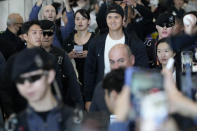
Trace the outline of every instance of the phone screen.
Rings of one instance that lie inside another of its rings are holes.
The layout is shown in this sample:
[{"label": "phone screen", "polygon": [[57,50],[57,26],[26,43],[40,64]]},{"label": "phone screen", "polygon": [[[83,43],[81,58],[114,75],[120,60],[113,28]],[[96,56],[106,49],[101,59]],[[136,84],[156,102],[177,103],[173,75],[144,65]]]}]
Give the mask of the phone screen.
[{"label": "phone screen", "polygon": [[141,105],[147,96],[158,93],[163,92],[164,92],[163,81],[163,76],[160,72],[160,71],[155,70],[151,70],[136,68],[128,68],[125,73],[125,83],[130,87],[131,95],[131,102],[133,107],[135,111],[131,113],[136,113],[134,114],[130,114],[131,118],[130,116],[131,119],[136,119],[136,117],[140,117],[140,114],[145,114],[140,112],[142,111],[144,112]]},{"label": "phone screen", "polygon": [[182,72],[186,72],[186,64],[189,64],[190,66],[191,72],[192,70],[193,56],[193,55],[192,51],[182,51],[181,54],[181,60],[182,68]]},{"label": "phone screen", "polygon": [[74,49],[76,53],[83,53],[83,46],[81,45],[74,45]]},{"label": "phone screen", "polygon": [[131,68],[126,71],[126,84],[130,87],[131,91],[131,93],[135,96],[140,96],[140,97],[147,94],[153,93],[158,91],[162,91],[164,89],[163,86],[163,77],[162,75],[159,71],[155,70],[150,70],[142,69],[136,68],[138,69],[132,68],[131,70]]}]

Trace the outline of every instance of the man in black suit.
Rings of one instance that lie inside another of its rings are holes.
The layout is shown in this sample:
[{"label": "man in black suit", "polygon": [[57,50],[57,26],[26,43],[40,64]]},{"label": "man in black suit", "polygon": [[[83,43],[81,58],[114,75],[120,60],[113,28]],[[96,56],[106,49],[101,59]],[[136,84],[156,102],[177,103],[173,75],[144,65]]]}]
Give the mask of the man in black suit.
[{"label": "man in black suit", "polygon": [[43,29],[43,37],[42,41],[41,46],[46,51],[54,55],[56,59],[57,65],[57,71],[56,69],[57,76],[60,81],[58,84],[59,84],[62,95],[63,100],[64,104],[68,105],[72,107],[76,107],[81,106],[79,107],[84,107],[84,106],[81,93],[80,92],[80,86],[77,80],[77,78],[72,64],[66,52],[60,48],[56,47],[53,45],[52,45],[54,37],[55,30],[54,28],[55,26],[53,22],[48,20],[42,20],[41,22],[40,20],[42,31]]}]

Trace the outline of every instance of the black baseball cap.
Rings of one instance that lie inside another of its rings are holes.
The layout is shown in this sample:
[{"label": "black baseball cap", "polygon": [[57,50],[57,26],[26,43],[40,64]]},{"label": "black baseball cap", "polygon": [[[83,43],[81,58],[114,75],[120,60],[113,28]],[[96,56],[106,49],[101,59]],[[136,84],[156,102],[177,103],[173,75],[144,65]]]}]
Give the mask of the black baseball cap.
[{"label": "black baseball cap", "polygon": [[162,27],[166,27],[164,26],[168,27],[166,28],[171,27],[175,25],[175,16],[169,13],[161,13],[163,14],[159,15],[156,21],[156,25],[158,25]]},{"label": "black baseball cap", "polygon": [[47,20],[40,20],[39,23],[40,21],[40,25],[43,31],[44,30],[53,30],[54,31],[55,30],[55,26],[54,22]]},{"label": "black baseball cap", "polygon": [[12,70],[12,80],[14,81],[22,74],[29,72],[35,71],[41,69],[46,70],[55,69],[55,60],[54,56],[53,56],[44,50],[44,49],[36,47],[37,48],[27,48],[22,51],[18,54],[16,56],[14,60],[14,62]]},{"label": "black baseball cap", "polygon": [[116,13],[121,15],[123,19],[124,17],[124,12],[121,6],[114,3],[112,4],[110,4],[107,9],[106,16],[106,18],[108,14],[111,13]]},{"label": "black baseball cap", "polygon": [[55,26],[54,22],[47,20],[41,20],[40,23],[40,25],[43,31],[43,36],[47,36],[45,35],[52,36],[53,35],[55,30]]}]

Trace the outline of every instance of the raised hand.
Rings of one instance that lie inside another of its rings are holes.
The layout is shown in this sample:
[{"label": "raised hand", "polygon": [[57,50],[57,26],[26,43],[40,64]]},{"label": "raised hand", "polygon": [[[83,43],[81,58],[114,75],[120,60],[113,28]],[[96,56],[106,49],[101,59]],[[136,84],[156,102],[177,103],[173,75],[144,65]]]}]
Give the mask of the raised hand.
[{"label": "raised hand", "polygon": [[68,18],[66,12],[62,12],[64,13],[59,16],[63,18],[62,19],[64,23],[65,27],[66,26],[68,22]]},{"label": "raised hand", "polygon": [[130,94],[130,90],[129,87],[125,86],[124,86],[119,96],[118,95],[117,101],[115,107],[114,113],[117,117],[117,121],[122,122],[123,122],[127,121],[129,114],[129,113],[131,110]]},{"label": "raised hand", "polygon": [[122,1],[128,5],[136,7],[137,3],[135,0],[124,0]]},{"label": "raised hand", "polygon": [[184,26],[184,30],[186,34],[191,35],[193,33],[193,29],[194,29],[197,22],[197,20],[196,16],[192,14],[187,14],[189,15],[185,15],[183,19]]},{"label": "raised hand", "polygon": [[64,3],[67,11],[70,12],[72,10],[69,3],[69,0],[64,0]]},{"label": "raised hand", "polygon": [[44,1],[46,0],[38,0],[36,4],[37,6],[41,6],[43,2]]}]

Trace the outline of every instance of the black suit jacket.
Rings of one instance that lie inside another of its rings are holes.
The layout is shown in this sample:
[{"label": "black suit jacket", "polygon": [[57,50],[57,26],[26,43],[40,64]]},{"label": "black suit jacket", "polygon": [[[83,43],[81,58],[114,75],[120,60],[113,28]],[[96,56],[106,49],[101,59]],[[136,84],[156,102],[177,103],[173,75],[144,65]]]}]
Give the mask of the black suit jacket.
[{"label": "black suit jacket", "polygon": [[[108,32],[104,34],[99,35],[91,41],[89,46],[88,53],[86,60],[85,67],[84,79],[85,101],[91,101],[95,86],[99,81],[101,81],[104,75],[104,57],[105,43]],[[142,41],[139,39],[138,38],[135,33],[132,32],[128,34],[127,32],[124,32],[125,36],[125,44],[127,44],[130,48],[135,57],[135,66],[146,67],[148,67],[148,59],[145,47]]]},{"label": "black suit jacket", "polygon": [[70,59],[65,51],[61,49],[54,46],[52,46],[51,49],[50,53],[54,55],[56,57],[58,68],[56,71],[58,79],[57,77],[56,80],[61,79],[61,83],[59,83],[60,88],[62,85],[61,92],[62,90],[63,100],[64,104],[68,105],[72,107],[74,107],[79,106],[83,108],[84,106],[82,96],[80,90],[80,86],[77,79],[73,66],[70,60]]},{"label": "black suit jacket", "polygon": [[20,51],[25,48],[24,42],[17,36],[10,31],[8,30],[10,29],[6,29],[6,31],[1,34],[0,35],[0,50],[4,56],[6,60],[11,56],[16,53]]}]

